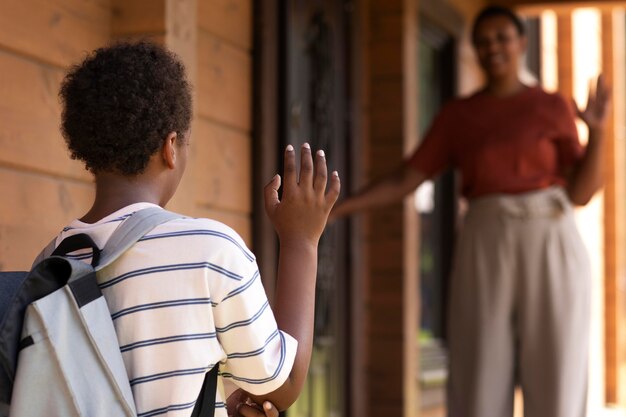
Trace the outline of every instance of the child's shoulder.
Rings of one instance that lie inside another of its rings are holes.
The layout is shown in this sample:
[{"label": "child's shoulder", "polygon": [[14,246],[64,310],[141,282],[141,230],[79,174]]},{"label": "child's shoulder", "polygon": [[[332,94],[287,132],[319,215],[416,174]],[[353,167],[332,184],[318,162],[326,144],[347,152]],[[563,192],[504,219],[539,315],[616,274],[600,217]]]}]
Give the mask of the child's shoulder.
[{"label": "child's shoulder", "polygon": [[223,251],[227,251],[231,250],[242,255],[246,258],[251,261],[255,260],[253,253],[249,250],[243,238],[231,227],[217,220],[206,218],[182,217],[183,218],[172,220],[159,226],[149,235],[154,236],[161,236],[165,235],[169,236],[182,238],[187,237],[187,241],[190,245],[189,249],[199,248],[192,243],[201,241],[207,244],[200,247],[207,248],[209,244],[212,251],[219,249]]}]

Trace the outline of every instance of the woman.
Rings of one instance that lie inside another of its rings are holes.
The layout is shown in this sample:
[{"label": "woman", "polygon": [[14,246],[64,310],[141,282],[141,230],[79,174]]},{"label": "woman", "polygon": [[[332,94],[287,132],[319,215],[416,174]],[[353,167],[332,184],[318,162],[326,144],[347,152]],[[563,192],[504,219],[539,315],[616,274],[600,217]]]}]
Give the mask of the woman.
[{"label": "woman", "polygon": [[601,186],[605,123],[609,94],[601,76],[584,110],[578,110],[578,115],[589,127],[589,142],[585,149],[580,145],[570,108],[562,97],[522,83],[517,72],[527,44],[522,20],[507,8],[488,7],[479,14],[474,23],[472,38],[479,62],[486,76],[486,86],[470,97],[451,101],[442,109],[418,149],[398,170],[376,181],[337,205],[331,214],[334,218],[400,200],[426,180],[452,166],[461,172],[463,193],[471,203],[457,247],[450,293],[448,414],[454,417],[503,417],[512,415],[514,386],[518,381],[523,390],[525,416],[575,417],[585,415],[586,403],[590,275],[587,256],[575,226],[571,204],[585,205]]}]

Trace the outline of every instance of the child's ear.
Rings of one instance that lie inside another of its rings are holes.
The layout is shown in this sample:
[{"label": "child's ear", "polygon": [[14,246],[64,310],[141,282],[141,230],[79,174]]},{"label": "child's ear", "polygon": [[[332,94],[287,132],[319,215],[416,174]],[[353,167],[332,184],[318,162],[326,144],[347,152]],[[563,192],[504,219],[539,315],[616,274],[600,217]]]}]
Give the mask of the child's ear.
[{"label": "child's ear", "polygon": [[175,132],[170,132],[167,136],[162,146],[161,152],[163,160],[167,167],[171,169],[174,169],[176,165],[177,154],[176,153],[177,147],[176,149],[177,133]]}]

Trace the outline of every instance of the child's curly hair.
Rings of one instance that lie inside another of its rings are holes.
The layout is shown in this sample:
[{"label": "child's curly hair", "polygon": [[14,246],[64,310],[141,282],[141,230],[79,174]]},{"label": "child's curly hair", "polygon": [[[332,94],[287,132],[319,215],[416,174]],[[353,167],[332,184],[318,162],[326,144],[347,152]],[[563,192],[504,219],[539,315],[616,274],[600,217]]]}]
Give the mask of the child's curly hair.
[{"label": "child's curly hair", "polygon": [[187,80],[184,67],[176,55],[159,46],[148,42],[120,43],[96,50],[81,63],[71,68],[61,85],[60,96],[63,106],[61,129],[73,159],[81,160],[91,173],[110,172],[132,176],[143,172],[150,158],[159,148],[169,133],[174,132],[183,140],[190,127],[192,112],[191,88]]}]

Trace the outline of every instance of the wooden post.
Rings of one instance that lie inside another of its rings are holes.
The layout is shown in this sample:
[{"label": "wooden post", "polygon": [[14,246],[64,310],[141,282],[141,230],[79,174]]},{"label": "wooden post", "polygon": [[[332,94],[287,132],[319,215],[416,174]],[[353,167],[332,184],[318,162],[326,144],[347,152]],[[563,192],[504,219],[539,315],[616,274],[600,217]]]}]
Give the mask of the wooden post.
[{"label": "wooden post", "polygon": [[558,73],[558,91],[565,97],[573,97],[573,73],[572,28],[572,21],[571,10],[559,11],[557,14],[557,51]]},{"label": "wooden post", "polygon": [[616,74],[624,74],[624,13],[605,10],[602,14],[602,53],[603,73],[607,81],[613,88],[613,102],[607,124],[606,138],[604,204],[605,302],[605,366],[606,402],[610,404],[624,404],[626,397],[624,397],[624,377],[620,371],[626,357],[624,335],[624,326],[625,322],[623,281],[626,274],[624,254],[624,229],[626,170],[624,166],[624,133],[619,134],[624,123],[624,99],[623,95],[624,77],[616,77]]},{"label": "wooden post", "polygon": [[[368,234],[365,245],[368,275],[366,320],[369,324],[367,342],[366,406],[367,415],[412,416],[418,414],[417,363],[418,300],[417,283],[417,217],[410,204],[397,204],[390,207],[376,210],[367,215],[365,227]],[[417,111],[417,0],[371,0],[368,4],[368,18],[367,85],[369,109],[368,121],[369,143],[364,149],[366,156],[365,164],[370,180],[391,171],[401,163],[407,151],[413,149],[417,141],[416,115]],[[389,362],[381,358],[395,358]]]},{"label": "wooden post", "polygon": [[[403,355],[404,417],[411,417],[419,415],[420,409],[420,389],[417,376],[419,371],[419,353],[418,334],[420,325],[419,272],[419,217],[414,203],[413,192],[404,201],[403,223],[403,301]],[[403,78],[403,154],[408,155],[415,149],[419,141],[418,112],[419,103],[418,78],[419,71],[418,58],[419,45],[418,8],[418,0],[404,0],[404,10],[402,42],[403,52],[402,60]]]}]

